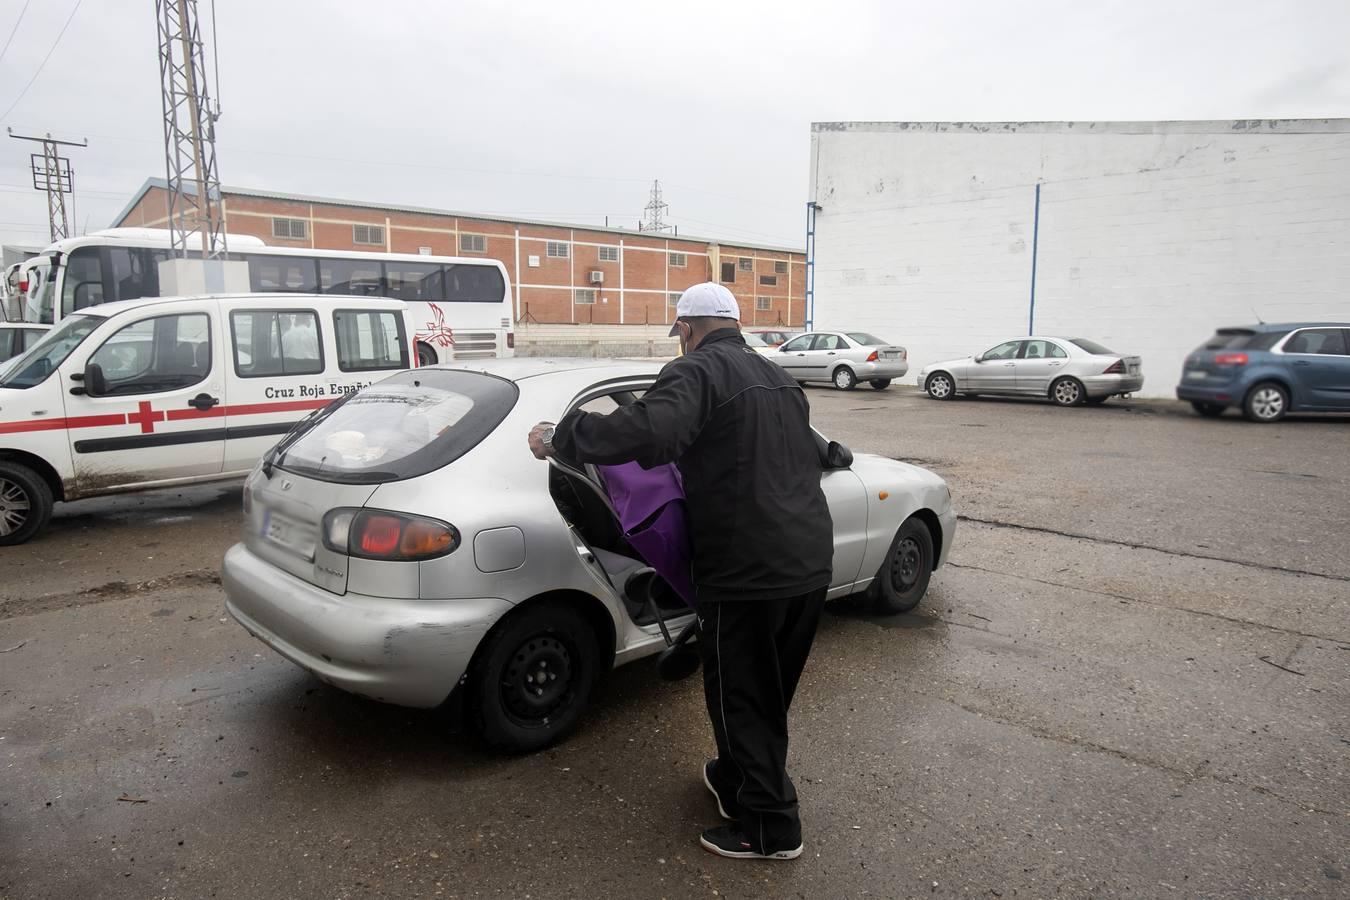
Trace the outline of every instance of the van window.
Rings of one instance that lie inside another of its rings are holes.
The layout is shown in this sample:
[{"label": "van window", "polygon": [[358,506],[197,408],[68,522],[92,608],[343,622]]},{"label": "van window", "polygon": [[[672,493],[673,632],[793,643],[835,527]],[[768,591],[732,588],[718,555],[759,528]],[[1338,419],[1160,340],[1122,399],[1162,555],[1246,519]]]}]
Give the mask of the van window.
[{"label": "van window", "polygon": [[211,368],[211,353],[208,315],[199,313],[153,317],[129,324],[116,332],[89,358],[89,364],[101,366],[106,385],[106,395],[142,394],[172,390],[190,386],[205,379]]},{"label": "van window", "polygon": [[407,339],[402,314],[392,311],[374,311],[342,310],[334,312],[334,326],[339,368],[343,371],[365,371],[403,369],[409,366]]},{"label": "van window", "polygon": [[321,338],[317,313],[309,310],[243,310],[231,312],[231,324],[235,371],[241,377],[317,374],[324,371]]},{"label": "van window", "polygon": [[280,292],[317,293],[317,260],[309,258],[250,255],[246,257],[249,273],[251,290],[255,292]]},{"label": "van window", "polygon": [[326,293],[367,296],[377,296],[382,294],[383,281],[380,261],[336,259],[319,259],[319,280],[321,292]]}]

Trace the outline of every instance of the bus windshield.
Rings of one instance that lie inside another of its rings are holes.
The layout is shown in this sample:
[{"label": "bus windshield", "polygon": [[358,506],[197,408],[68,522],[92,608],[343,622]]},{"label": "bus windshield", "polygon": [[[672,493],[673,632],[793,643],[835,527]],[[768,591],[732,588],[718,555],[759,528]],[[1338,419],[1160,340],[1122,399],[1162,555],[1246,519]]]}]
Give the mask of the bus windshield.
[{"label": "bus windshield", "polygon": [[27,389],[43,382],[105,318],[93,315],[75,315],[67,318],[26,353],[4,365],[0,372],[0,388]]}]

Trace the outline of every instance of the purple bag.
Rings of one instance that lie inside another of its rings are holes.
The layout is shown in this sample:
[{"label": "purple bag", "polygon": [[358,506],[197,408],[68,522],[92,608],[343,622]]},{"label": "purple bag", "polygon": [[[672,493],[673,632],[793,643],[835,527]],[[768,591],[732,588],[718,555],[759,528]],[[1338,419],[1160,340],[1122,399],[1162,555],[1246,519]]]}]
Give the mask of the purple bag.
[{"label": "purple bag", "polygon": [[636,461],[617,465],[597,467],[616,512],[626,540],[692,609],[695,603],[695,593],[691,575],[691,551],[686,519],[685,500],[680,474],[674,463],[644,470]]}]

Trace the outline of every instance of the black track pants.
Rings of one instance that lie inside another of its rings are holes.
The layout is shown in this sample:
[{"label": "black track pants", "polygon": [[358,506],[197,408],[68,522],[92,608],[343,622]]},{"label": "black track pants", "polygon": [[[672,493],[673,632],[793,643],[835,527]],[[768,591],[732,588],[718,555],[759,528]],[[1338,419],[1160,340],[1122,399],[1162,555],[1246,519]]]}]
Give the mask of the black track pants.
[{"label": "black track pants", "polygon": [[740,825],[749,840],[759,851],[795,848],[802,841],[796,791],[785,769],[788,746],[787,714],[817,629],[826,594],[823,588],[803,595],[773,600],[703,602],[698,607],[705,696],[718,750],[715,787],[739,812]]}]

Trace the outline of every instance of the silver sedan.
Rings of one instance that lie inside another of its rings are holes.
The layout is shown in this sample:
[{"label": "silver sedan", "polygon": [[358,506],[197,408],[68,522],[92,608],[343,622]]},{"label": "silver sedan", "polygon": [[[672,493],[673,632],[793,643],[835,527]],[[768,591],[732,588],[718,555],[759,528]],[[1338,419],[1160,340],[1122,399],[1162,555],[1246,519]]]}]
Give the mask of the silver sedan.
[{"label": "silver sedan", "polygon": [[831,383],[838,389],[851,391],[859,382],[866,381],[876,390],[884,390],[895,379],[902,378],[908,371],[907,352],[904,347],[891,344],[863,331],[814,331],[799,336],[785,343],[769,356],[798,381]]},{"label": "silver sedan", "polygon": [[[450,705],[467,713],[469,725],[493,748],[533,750],[556,740],[576,723],[603,671],[663,650],[671,633],[694,618],[681,602],[660,601],[633,576],[642,566],[623,541],[608,499],[593,471],[534,460],[523,438],[531,426],[580,406],[596,411],[633,403],[659,371],[649,363],[521,359],[420,368],[394,375],[316,414],[274,448],[249,478],[244,488],[245,540],[228,551],[222,568],[228,611],[244,628],[286,658],[335,686],[381,701],[415,707]],[[919,603],[933,571],[948,558],[956,522],[946,482],[926,469],[862,453],[854,456],[822,439],[822,484],[835,523],[832,598],[865,593],[879,611],[901,612]]]},{"label": "silver sedan", "polygon": [[959,394],[1018,395],[1045,398],[1061,406],[1104,403],[1109,397],[1140,391],[1144,382],[1140,357],[1119,354],[1089,339],[1032,336],[1005,341],[976,356],[930,364],[923,367],[917,377],[917,384],[934,399],[947,400]]}]

